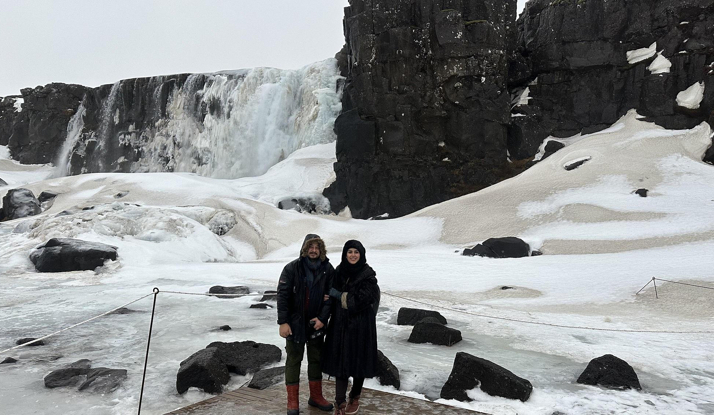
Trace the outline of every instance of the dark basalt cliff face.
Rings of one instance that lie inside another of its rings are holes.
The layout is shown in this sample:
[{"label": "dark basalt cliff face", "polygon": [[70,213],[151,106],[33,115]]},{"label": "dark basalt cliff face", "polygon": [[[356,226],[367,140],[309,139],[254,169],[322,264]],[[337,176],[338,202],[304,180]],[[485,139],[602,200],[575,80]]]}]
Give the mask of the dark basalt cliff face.
[{"label": "dark basalt cliff face", "polygon": [[[8,145],[14,159],[26,164],[41,164],[53,161],[57,151],[65,140],[67,133],[67,125],[79,106],[85,94],[90,89],[83,86],[68,84],[54,83],[49,85],[22,89],[21,96],[7,97],[0,100],[0,145]],[[15,103],[18,99],[25,101],[21,104]]]},{"label": "dark basalt cliff face", "polygon": [[[511,25],[516,3],[484,0],[460,0],[384,1],[352,0],[345,13],[344,29],[347,44],[341,55],[347,79],[342,112],[336,123],[337,141],[336,181],[325,192],[336,212],[348,205],[354,217],[363,218],[388,213],[392,218],[484,187],[522,171],[521,167],[532,159],[547,136],[564,137],[601,130],[614,123],[631,108],[666,128],[690,128],[704,121],[714,122],[714,0],[530,0],[516,25]],[[656,42],[656,51],[671,63],[670,72],[656,73],[649,69],[658,54],[637,62],[628,62],[627,52],[648,47]],[[698,108],[686,108],[677,104],[677,95],[697,82],[705,86],[704,98]],[[508,164],[506,154],[515,162]]]},{"label": "dark basalt cliff face", "polygon": [[363,218],[386,213],[391,217],[404,215],[422,207],[483,188],[513,174],[507,161],[507,134],[510,117],[510,98],[507,86],[509,54],[515,41],[515,17],[516,1],[474,0],[351,0],[345,11],[344,27],[346,42],[345,56],[337,58],[346,64],[343,72],[347,77],[343,98],[343,112],[336,121],[337,144],[336,181],[325,192],[336,212],[348,205],[354,217]]},{"label": "dark basalt cliff face", "polygon": [[[531,157],[546,136],[564,137],[597,131],[609,126],[631,109],[664,127],[673,129],[690,128],[704,121],[714,124],[714,0],[637,0],[615,1],[591,0],[530,0],[518,21],[518,37],[519,57],[511,65],[511,88],[516,95],[527,86],[530,93],[529,104],[516,107],[514,112],[524,116],[513,118],[509,138],[509,149],[513,158],[520,159]],[[654,42],[659,53],[672,64],[668,73],[653,73],[649,68],[658,55],[634,63],[628,63],[627,52],[650,47]],[[678,106],[676,99],[678,94],[699,81],[705,85],[704,98],[697,110]]]}]

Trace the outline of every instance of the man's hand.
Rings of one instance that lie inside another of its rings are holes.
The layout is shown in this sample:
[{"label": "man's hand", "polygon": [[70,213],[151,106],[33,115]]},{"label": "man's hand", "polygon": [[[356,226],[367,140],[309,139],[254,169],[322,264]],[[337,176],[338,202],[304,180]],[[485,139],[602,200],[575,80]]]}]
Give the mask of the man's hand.
[{"label": "man's hand", "polygon": [[328,301],[329,299],[329,295],[324,295],[323,297],[323,301]]},{"label": "man's hand", "polygon": [[324,324],[317,318],[313,318],[313,319],[309,321],[315,321],[314,328],[315,330],[319,330],[324,327]]},{"label": "man's hand", "polygon": [[288,323],[284,323],[279,326],[279,333],[281,337],[286,338],[291,335],[292,335],[292,332],[289,324]]}]

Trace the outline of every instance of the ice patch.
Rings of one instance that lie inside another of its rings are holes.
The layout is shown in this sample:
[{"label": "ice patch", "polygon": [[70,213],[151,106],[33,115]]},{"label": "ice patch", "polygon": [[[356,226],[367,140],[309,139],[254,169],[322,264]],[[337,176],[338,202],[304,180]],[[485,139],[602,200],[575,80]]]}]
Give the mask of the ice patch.
[{"label": "ice patch", "polygon": [[628,63],[633,64],[649,59],[657,53],[657,45],[655,41],[647,48],[643,48],[630,51],[626,52]]},{"label": "ice patch", "polygon": [[678,105],[685,108],[692,109],[697,109],[699,108],[704,95],[705,86],[703,82],[695,83],[685,90],[677,94],[676,100]]},{"label": "ice patch", "polygon": [[15,110],[15,112],[21,112],[22,110],[22,104],[24,103],[24,99],[22,98],[15,98],[13,103]]},{"label": "ice patch", "polygon": [[648,68],[652,74],[658,74],[669,73],[671,68],[672,64],[667,58],[663,56],[660,51],[657,56],[653,62],[652,62]]}]

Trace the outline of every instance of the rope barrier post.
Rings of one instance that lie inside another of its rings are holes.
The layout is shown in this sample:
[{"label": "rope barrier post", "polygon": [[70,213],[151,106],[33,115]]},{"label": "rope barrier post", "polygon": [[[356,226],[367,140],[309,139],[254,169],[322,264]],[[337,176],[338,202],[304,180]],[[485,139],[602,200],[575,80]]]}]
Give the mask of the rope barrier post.
[{"label": "rope barrier post", "polygon": [[652,279],[654,286],[655,291],[656,299],[658,299],[658,293],[656,283],[656,279],[654,276]]},{"label": "rope barrier post", "polygon": [[143,373],[142,378],[142,382],[139,401],[138,410],[138,415],[142,414],[141,413],[141,408],[142,404],[146,373],[147,369],[151,337],[154,319],[156,302],[160,289],[154,286],[153,291],[154,295],[149,332],[147,342],[146,353]]},{"label": "rope barrier post", "polygon": [[648,286],[651,284],[654,278],[650,280],[649,280],[647,284],[640,289],[635,295],[637,295],[641,292]]}]

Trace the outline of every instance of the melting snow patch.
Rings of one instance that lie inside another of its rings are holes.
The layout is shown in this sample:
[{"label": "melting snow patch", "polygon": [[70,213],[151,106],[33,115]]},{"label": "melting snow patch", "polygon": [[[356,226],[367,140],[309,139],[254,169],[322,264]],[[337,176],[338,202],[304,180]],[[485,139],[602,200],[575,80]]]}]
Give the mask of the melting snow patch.
[{"label": "melting snow patch", "polygon": [[652,57],[657,53],[656,48],[656,41],[647,48],[643,48],[630,51],[627,52],[627,58],[629,64],[634,64],[643,61]]},{"label": "melting snow patch", "polygon": [[24,99],[22,98],[16,98],[13,104],[16,112],[21,112],[22,110],[22,104],[24,103]]},{"label": "melting snow patch", "polygon": [[694,84],[685,90],[679,93],[676,98],[677,104],[682,107],[692,109],[698,109],[703,98],[704,94],[705,87],[703,82],[694,83]]},{"label": "melting snow patch", "polygon": [[670,61],[659,52],[657,56],[653,62],[652,62],[648,68],[652,74],[658,74],[669,73],[672,65]]}]

